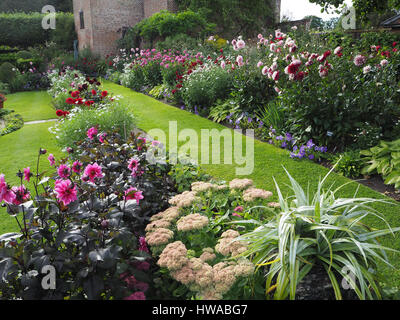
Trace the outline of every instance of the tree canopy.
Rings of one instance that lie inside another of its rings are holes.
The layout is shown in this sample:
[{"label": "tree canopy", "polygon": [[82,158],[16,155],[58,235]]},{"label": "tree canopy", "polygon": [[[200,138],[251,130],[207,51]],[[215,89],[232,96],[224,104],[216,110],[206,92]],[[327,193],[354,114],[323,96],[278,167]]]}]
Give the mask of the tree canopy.
[{"label": "tree canopy", "polygon": [[263,29],[268,25],[268,21],[272,25],[278,21],[274,21],[274,1],[270,0],[190,0],[177,0],[181,11],[189,9],[203,14],[207,20],[217,25],[217,30],[220,35],[230,38],[242,35],[248,37],[254,36],[258,32]]},{"label": "tree canopy", "polygon": [[72,0],[0,0],[0,12],[7,12],[5,13],[14,12],[27,12],[25,13],[34,12],[41,12],[42,8],[47,5],[53,5],[56,9],[56,11],[61,12],[72,12],[73,9],[72,4]]},{"label": "tree canopy", "polygon": [[[353,0],[353,3],[356,10],[358,16],[363,20],[367,18],[369,14],[374,13],[384,13],[394,9],[400,9],[400,0]],[[333,7],[338,8],[345,3],[345,0],[308,0],[312,3],[315,3],[321,5],[325,11]]]}]

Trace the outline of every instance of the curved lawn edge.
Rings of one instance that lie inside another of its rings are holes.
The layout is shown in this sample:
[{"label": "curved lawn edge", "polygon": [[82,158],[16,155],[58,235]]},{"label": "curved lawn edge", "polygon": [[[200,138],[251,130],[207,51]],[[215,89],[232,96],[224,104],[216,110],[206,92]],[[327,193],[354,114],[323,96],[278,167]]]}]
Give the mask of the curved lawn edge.
[{"label": "curved lawn edge", "polygon": [[[273,178],[278,182],[285,196],[289,194],[290,190],[287,186],[289,180],[285,172],[284,167],[306,190],[308,185],[310,191],[315,190],[319,182],[330,170],[308,160],[294,160],[289,157],[289,152],[258,140],[254,140],[254,170],[252,174],[243,177],[251,178],[257,187],[272,191],[276,200],[276,191]],[[103,81],[104,88],[114,95],[122,96],[121,101],[129,105],[133,113],[137,118],[138,127],[147,132],[153,129],[161,129],[167,134],[167,142],[171,136],[168,131],[170,121],[177,121],[178,131],[182,129],[194,129],[199,137],[202,129],[226,129],[226,127],[191,113],[163,103],[150,97],[109,81]],[[332,172],[326,183],[327,187],[333,185],[335,188],[346,184],[338,193],[339,197],[350,198],[357,193],[357,197],[364,197],[384,200],[390,203],[377,203],[372,206],[384,216],[391,227],[400,227],[400,205],[393,200],[363,185]],[[202,165],[200,166],[215,178],[227,181],[237,178],[234,165]],[[381,270],[390,280],[391,284],[400,285],[400,270],[394,270],[381,265]],[[382,239],[382,244],[395,249],[400,249],[400,237],[398,233],[394,236],[388,236]],[[374,217],[370,217],[364,220],[371,226],[377,228],[387,228],[386,224],[381,220]],[[393,253],[388,253],[397,269],[400,269],[400,255]],[[250,138],[242,136],[243,143]],[[177,145],[184,145],[183,141]]]}]

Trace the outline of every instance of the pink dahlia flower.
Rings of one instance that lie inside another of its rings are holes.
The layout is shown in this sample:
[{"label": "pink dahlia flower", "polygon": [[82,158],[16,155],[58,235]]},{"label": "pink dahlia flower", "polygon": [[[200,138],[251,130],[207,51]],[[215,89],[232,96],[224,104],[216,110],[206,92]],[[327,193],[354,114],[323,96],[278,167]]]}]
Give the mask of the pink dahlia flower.
[{"label": "pink dahlia flower", "polygon": [[74,186],[70,180],[57,180],[55,184],[55,186],[54,190],[57,196],[57,199],[63,202],[64,205],[66,206],[71,203],[77,200],[77,191],[75,185]]},{"label": "pink dahlia flower", "polygon": [[54,154],[50,154],[48,158],[49,162],[50,162],[50,166],[54,166],[55,164],[55,159],[53,155]]},{"label": "pink dahlia flower", "polygon": [[60,178],[64,179],[68,179],[70,177],[71,173],[71,168],[64,164],[63,164],[61,165],[60,165],[57,171],[58,174]]},{"label": "pink dahlia flower", "polygon": [[31,170],[30,172],[30,167],[26,167],[28,168],[24,168],[24,181],[25,179],[28,183],[29,182],[32,175]]},{"label": "pink dahlia flower", "polygon": [[133,294],[129,296],[124,298],[124,300],[146,300],[146,297],[144,293],[142,292],[137,292],[133,293]]},{"label": "pink dahlia flower", "polygon": [[[12,204],[16,205],[20,205],[24,202],[30,199],[30,194],[28,190],[26,189],[24,185],[20,185],[22,186],[18,186],[12,187],[12,192],[13,192],[15,196],[12,202]],[[12,195],[11,197],[13,198]]]},{"label": "pink dahlia flower", "polygon": [[3,200],[4,201],[9,204],[13,203],[15,199],[16,196],[14,192],[10,189],[9,189],[7,184],[5,181],[5,179],[4,174],[1,174],[0,177],[0,204]]},{"label": "pink dahlia flower", "polygon": [[139,191],[135,188],[132,187],[127,190],[126,189],[125,195],[125,199],[126,201],[131,200],[136,200],[137,204],[139,204],[140,200],[144,199],[144,197],[142,193],[142,191]]},{"label": "pink dahlia flower", "polygon": [[87,135],[90,140],[94,140],[92,139],[98,134],[98,130],[94,127],[91,128],[87,131]]},{"label": "pink dahlia flower", "polygon": [[92,184],[95,180],[95,178],[101,178],[104,176],[102,172],[102,168],[96,163],[95,163],[87,166],[84,171],[84,177],[88,178],[91,183],[92,181]]}]

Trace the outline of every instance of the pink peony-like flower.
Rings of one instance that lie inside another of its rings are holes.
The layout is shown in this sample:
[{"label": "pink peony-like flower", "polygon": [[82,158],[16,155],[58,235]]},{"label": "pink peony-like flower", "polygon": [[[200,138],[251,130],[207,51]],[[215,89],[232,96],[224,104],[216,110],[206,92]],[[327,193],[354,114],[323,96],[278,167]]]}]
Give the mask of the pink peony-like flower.
[{"label": "pink peony-like flower", "polygon": [[257,66],[259,69],[262,65],[263,67],[263,62],[261,61],[260,60],[257,64]]},{"label": "pink peony-like flower", "polygon": [[269,69],[266,65],[262,70],[262,74],[265,76],[268,74],[269,70]]},{"label": "pink peony-like flower", "polygon": [[365,66],[363,69],[363,73],[366,74],[370,73],[372,69],[373,68],[369,65]]},{"label": "pink peony-like flower", "polygon": [[125,199],[126,201],[131,200],[136,200],[137,204],[139,204],[140,200],[144,199],[144,197],[142,193],[142,191],[138,191],[136,188],[132,187],[127,190],[126,189],[125,195]]},{"label": "pink peony-like flower", "polygon": [[50,154],[48,158],[49,163],[50,161],[50,166],[54,166],[55,164],[55,159],[53,155],[54,154]]},{"label": "pink peony-like flower", "polygon": [[238,49],[242,49],[245,48],[246,45],[244,41],[243,40],[239,40],[238,42],[237,40],[237,47]]},{"label": "pink peony-like flower", "polygon": [[30,177],[31,179],[32,174],[30,170],[30,167],[26,167],[28,168],[24,168],[24,180],[27,180],[25,181],[30,182]]},{"label": "pink peony-like flower", "polygon": [[88,180],[93,183],[95,180],[95,178],[101,178],[105,175],[103,175],[101,166],[100,166],[96,163],[92,164],[90,164],[85,168],[84,173],[84,178],[90,179]]},{"label": "pink peony-like flower", "polygon": [[98,132],[97,128],[93,127],[91,128],[87,131],[87,135],[90,140],[94,140],[93,139],[98,133]]},{"label": "pink peony-like flower", "polygon": [[144,293],[142,292],[137,292],[133,293],[133,294],[129,296],[124,298],[124,300],[146,300],[146,297]]},{"label": "pink peony-like flower", "polygon": [[361,66],[365,64],[367,60],[367,58],[365,56],[361,55],[357,55],[354,59],[354,64],[357,66]]},{"label": "pink peony-like flower", "polygon": [[381,66],[383,67],[389,64],[389,61],[385,59],[383,59],[380,63]]},{"label": "pink peony-like flower", "polygon": [[243,66],[244,65],[243,58],[241,55],[239,55],[236,60],[237,63],[239,67]]},{"label": "pink peony-like flower", "polygon": [[77,191],[75,185],[69,180],[57,180],[55,184],[55,186],[54,190],[56,194],[59,201],[62,201],[65,206],[77,200]]},{"label": "pink peony-like flower", "polygon": [[224,69],[226,68],[226,65],[225,61],[222,61],[221,64],[221,68]]},{"label": "pink peony-like flower", "polygon": [[71,173],[71,168],[64,164],[61,164],[57,170],[57,172],[60,178],[64,179],[68,179],[70,177]]},{"label": "pink peony-like flower", "polygon": [[73,163],[72,170],[72,171],[78,174],[81,172],[83,165],[80,161],[76,161]]}]

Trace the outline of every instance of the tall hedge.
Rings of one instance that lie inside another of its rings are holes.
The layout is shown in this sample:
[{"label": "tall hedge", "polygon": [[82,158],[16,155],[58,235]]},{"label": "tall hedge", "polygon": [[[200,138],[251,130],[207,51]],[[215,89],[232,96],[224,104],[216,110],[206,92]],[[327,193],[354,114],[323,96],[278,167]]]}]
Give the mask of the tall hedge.
[{"label": "tall hedge", "polygon": [[215,30],[215,25],[209,22],[200,14],[189,10],[177,13],[173,13],[163,10],[143,20],[128,31],[124,39],[120,40],[120,46],[128,48],[136,47],[143,41],[153,47],[155,41],[163,41],[168,37],[175,36],[179,34],[185,34],[193,38],[201,38]]},{"label": "tall hedge", "polygon": [[41,12],[43,7],[46,5],[53,5],[57,12],[73,12],[72,0],[0,0],[0,12],[5,12],[9,13],[14,12]]},{"label": "tall hedge", "polygon": [[42,21],[46,14],[36,13],[0,13],[0,45],[17,46],[23,48],[25,48],[39,44],[43,44],[47,41],[52,41],[58,44],[61,48],[70,49],[73,47],[73,42],[77,37],[75,31],[73,14],[67,13],[57,13],[56,18],[56,30],[44,30],[42,27]]}]

